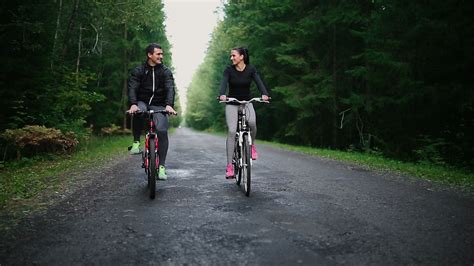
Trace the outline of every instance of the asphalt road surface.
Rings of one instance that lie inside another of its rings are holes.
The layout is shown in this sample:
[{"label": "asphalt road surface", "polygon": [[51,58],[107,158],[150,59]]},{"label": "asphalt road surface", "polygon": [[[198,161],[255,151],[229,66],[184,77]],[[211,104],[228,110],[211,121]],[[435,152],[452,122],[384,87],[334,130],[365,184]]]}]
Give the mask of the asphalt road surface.
[{"label": "asphalt road surface", "polygon": [[436,265],[474,265],[474,196],[410,177],[371,171],[358,166],[269,147],[264,145],[258,145],[260,157],[254,164],[251,196],[247,198],[234,181],[225,179],[225,142],[223,137],[194,132],[183,127],[171,135],[167,166],[169,179],[158,183],[156,200],[149,200],[140,156],[127,156],[88,174],[91,182],[49,209],[46,213],[27,219],[0,239],[0,265],[91,265],[338,265],[400,265],[413,264]]}]

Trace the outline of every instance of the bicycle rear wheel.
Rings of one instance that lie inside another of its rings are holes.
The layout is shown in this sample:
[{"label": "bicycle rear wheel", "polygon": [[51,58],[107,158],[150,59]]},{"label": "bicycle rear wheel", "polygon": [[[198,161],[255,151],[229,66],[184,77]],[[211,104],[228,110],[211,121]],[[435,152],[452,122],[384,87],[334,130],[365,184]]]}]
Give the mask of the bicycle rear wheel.
[{"label": "bicycle rear wheel", "polygon": [[250,163],[251,157],[251,152],[247,134],[243,136],[243,141],[242,146],[243,144],[242,161],[242,165],[241,169],[242,173],[242,177],[244,184],[245,194],[247,197],[250,195],[251,181],[251,161]]},{"label": "bicycle rear wheel", "polygon": [[156,161],[157,161],[155,149],[156,145],[155,144],[156,139],[154,138],[150,138],[149,141],[149,161],[148,178],[149,196],[152,200],[153,199],[155,198],[156,186],[156,182],[157,168]]}]

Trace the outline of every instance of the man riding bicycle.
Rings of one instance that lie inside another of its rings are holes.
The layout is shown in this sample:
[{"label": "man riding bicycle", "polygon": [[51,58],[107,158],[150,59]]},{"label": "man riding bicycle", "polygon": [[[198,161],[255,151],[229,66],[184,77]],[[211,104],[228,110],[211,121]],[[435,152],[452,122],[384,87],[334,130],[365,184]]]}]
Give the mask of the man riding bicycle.
[{"label": "man riding bicycle", "polygon": [[[162,63],[163,55],[163,51],[161,45],[154,43],[150,43],[145,50],[148,59],[132,71],[128,81],[128,93],[130,106],[129,113],[136,113],[137,111],[156,110],[165,110],[172,114],[177,114],[173,108],[175,92],[174,85],[174,79],[171,70]],[[163,180],[167,179],[165,164],[168,147],[168,116],[160,113],[155,113],[153,118],[158,136],[159,154],[160,161],[158,178]],[[140,154],[140,137],[144,122],[142,115],[137,115],[133,125],[133,143],[130,152],[132,154]]]}]

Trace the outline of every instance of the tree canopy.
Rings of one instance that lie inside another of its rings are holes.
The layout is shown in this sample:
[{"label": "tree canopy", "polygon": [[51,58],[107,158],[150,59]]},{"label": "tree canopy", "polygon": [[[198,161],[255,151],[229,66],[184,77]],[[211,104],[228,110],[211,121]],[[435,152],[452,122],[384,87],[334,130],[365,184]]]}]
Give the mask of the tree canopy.
[{"label": "tree canopy", "polygon": [[474,9],[474,4],[468,1],[438,0],[429,2],[377,0],[367,1],[288,1],[259,0],[237,1],[229,0],[224,7],[224,19],[213,32],[206,58],[198,69],[188,90],[186,124],[198,129],[225,129],[223,108],[215,101],[224,67],[230,63],[229,54],[232,47],[245,46],[250,50],[250,62],[256,66],[271,91],[272,105],[257,107],[258,138],[317,147],[375,152],[399,159],[447,164],[474,168],[474,100],[473,79],[469,72],[473,62],[474,46],[473,26],[470,17]]},{"label": "tree canopy", "polygon": [[25,125],[41,125],[79,133],[92,126],[97,129],[114,124],[122,125],[126,122],[124,112],[127,108],[126,81],[131,69],[146,59],[144,49],[148,43],[159,42],[167,53],[164,62],[172,68],[170,45],[165,32],[163,5],[160,0],[135,0],[125,1],[97,0],[56,0],[43,2],[26,0],[24,1],[2,1],[0,12],[1,46],[0,57],[3,63],[0,67],[0,107],[0,130],[19,128]]}]

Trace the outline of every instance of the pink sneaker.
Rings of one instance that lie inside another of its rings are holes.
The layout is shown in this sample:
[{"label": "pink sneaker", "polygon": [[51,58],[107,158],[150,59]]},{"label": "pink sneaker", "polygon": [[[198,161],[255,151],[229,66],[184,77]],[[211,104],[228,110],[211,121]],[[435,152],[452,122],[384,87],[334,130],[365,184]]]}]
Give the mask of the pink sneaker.
[{"label": "pink sneaker", "polygon": [[256,150],[255,145],[251,145],[251,154],[252,160],[256,160],[258,158],[258,154]]},{"label": "pink sneaker", "polygon": [[228,164],[226,170],[226,179],[231,179],[235,178],[234,173],[233,165],[232,164]]}]

